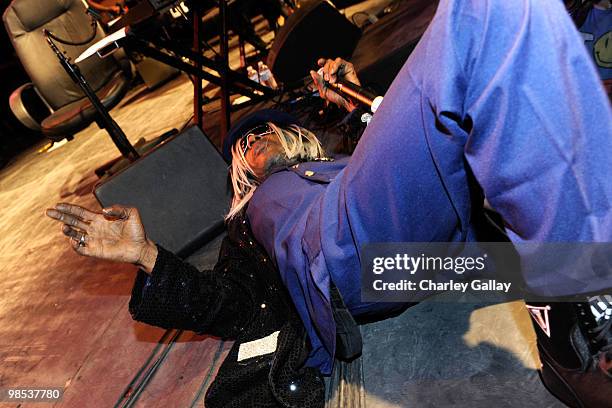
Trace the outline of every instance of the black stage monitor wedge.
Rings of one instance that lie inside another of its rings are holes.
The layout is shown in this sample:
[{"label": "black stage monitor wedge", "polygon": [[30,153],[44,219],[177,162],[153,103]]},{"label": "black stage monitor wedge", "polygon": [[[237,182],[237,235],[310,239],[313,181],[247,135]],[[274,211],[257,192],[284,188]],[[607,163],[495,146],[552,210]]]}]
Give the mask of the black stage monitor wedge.
[{"label": "black stage monitor wedge", "polygon": [[228,212],[230,198],[227,180],[228,169],[227,164],[212,144],[197,126],[193,126],[173,138],[166,141],[126,168],[96,186],[94,193],[97,199],[104,208],[117,204],[138,208],[148,237],[165,248],[182,256],[190,254],[219,233],[223,227],[223,217]]},{"label": "black stage monitor wedge", "polygon": [[326,1],[320,0],[301,1],[301,7],[296,10],[287,20],[276,36],[267,59],[268,65],[277,79],[285,83],[297,81],[308,75],[309,71],[316,68],[316,60],[320,57],[330,58],[335,57],[349,58],[353,52],[361,36],[361,30],[344,17],[333,5]]}]

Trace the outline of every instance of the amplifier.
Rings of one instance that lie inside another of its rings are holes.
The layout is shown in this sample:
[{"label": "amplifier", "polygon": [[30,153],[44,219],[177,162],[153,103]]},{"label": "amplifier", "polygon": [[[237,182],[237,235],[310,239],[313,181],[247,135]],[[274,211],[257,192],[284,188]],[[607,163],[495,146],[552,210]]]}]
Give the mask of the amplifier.
[{"label": "amplifier", "polygon": [[174,137],[165,141],[126,168],[98,184],[94,190],[94,195],[104,208],[116,204],[138,208],[148,237],[165,248],[181,256],[189,255],[222,231],[224,217],[228,211],[230,200],[228,181],[228,165],[214,146],[197,126],[193,126]]}]

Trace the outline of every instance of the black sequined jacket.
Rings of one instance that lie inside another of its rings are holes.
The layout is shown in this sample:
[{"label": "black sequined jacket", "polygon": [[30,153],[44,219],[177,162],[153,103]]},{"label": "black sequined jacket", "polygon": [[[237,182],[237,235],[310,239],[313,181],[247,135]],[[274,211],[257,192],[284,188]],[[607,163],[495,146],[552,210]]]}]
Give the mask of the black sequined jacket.
[{"label": "black sequined jacket", "polygon": [[[132,292],[129,308],[134,319],[159,327],[189,330],[236,341],[206,394],[206,407],[322,407],[324,403],[324,383],[317,369],[302,366],[309,353],[309,345],[303,326],[281,281],[277,269],[254,239],[246,221],[238,218],[228,222],[228,235],[222,243],[217,263],[212,270],[200,271],[161,247],[151,276],[139,270]],[[236,362],[241,344],[266,337],[279,330],[276,352]]]}]

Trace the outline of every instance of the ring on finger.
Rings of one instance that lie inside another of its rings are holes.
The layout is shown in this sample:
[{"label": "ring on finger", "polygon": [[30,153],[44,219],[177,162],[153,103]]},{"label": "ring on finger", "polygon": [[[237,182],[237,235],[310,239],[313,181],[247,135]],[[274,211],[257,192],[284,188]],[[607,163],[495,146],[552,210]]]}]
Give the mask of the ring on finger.
[{"label": "ring on finger", "polygon": [[78,241],[78,245],[79,247],[83,247],[86,246],[85,235],[86,234],[82,234],[80,237],[80,239]]}]

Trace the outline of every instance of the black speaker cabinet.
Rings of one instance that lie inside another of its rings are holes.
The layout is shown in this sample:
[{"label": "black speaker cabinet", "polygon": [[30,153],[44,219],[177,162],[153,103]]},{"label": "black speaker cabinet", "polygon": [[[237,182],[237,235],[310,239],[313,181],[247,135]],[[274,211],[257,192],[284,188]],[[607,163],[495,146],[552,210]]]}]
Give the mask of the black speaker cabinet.
[{"label": "black speaker cabinet", "polygon": [[223,217],[228,212],[230,198],[227,180],[228,166],[216,149],[196,125],[195,126],[164,142],[129,166],[96,186],[94,193],[97,199],[103,207],[119,204],[138,208],[148,236],[155,242],[160,244],[167,249],[182,256],[190,254],[219,233],[223,227]]},{"label": "black speaker cabinet", "polygon": [[382,94],[386,91],[412,52],[434,16],[438,5],[438,0],[404,0],[394,3],[393,11],[366,28],[351,58],[362,84],[373,88]]},{"label": "black speaker cabinet", "polygon": [[344,17],[330,2],[319,0],[301,1],[301,7],[292,14],[277,34],[269,53],[267,63],[278,81],[289,83],[299,80],[308,75],[309,71],[316,68],[316,60],[321,57],[329,58],[336,57],[349,58],[354,50],[361,35],[361,30]]}]

